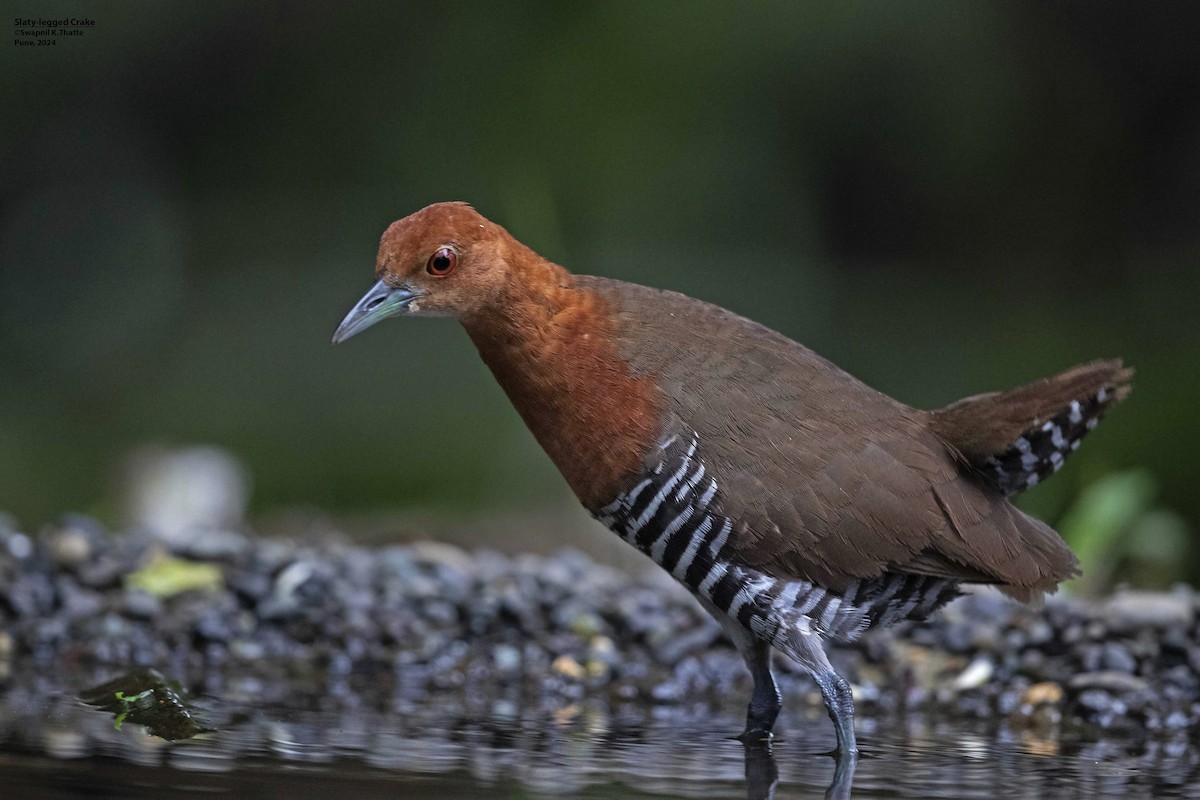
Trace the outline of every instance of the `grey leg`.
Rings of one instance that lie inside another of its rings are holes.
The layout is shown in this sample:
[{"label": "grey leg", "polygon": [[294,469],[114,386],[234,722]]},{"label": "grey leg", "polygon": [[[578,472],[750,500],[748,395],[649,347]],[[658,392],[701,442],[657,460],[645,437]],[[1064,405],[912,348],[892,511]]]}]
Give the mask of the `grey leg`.
[{"label": "grey leg", "polygon": [[771,669],[772,648],[770,644],[759,639],[703,598],[699,598],[702,604],[721,625],[744,659],[754,681],[752,696],[747,711],[746,728],[738,738],[744,742],[759,741],[770,738],[772,730],[782,706],[781,696],[775,683]]},{"label": "grey leg", "polygon": [[839,752],[853,755],[857,753],[856,737],[853,724],[854,708],[850,687],[842,677],[831,669],[827,672],[813,675],[822,693],[825,706],[835,728]]},{"label": "grey leg", "polygon": [[[837,739],[836,753],[841,756],[856,757],[858,752],[853,723],[854,709],[850,686],[834,670],[818,636],[804,630],[795,630],[779,646],[812,676],[820,689],[827,711],[834,725]],[[754,687],[747,714],[746,728],[739,738],[745,741],[760,740],[769,737],[782,705],[780,695],[770,670],[771,645],[759,639],[703,598],[699,598],[703,606],[718,621],[744,658],[754,680]]]},{"label": "grey leg", "polygon": [[791,654],[812,675],[820,690],[828,713],[834,725],[837,739],[837,753],[855,757],[858,752],[853,722],[854,716],[854,705],[849,685],[832,667],[819,639],[811,635],[801,635],[792,638],[795,652]]},{"label": "grey leg", "polygon": [[780,694],[773,678],[770,662],[772,650],[767,643],[755,640],[742,652],[754,681],[752,696],[747,711],[747,719],[745,729],[739,738],[745,742],[762,740],[769,738],[782,705]]}]

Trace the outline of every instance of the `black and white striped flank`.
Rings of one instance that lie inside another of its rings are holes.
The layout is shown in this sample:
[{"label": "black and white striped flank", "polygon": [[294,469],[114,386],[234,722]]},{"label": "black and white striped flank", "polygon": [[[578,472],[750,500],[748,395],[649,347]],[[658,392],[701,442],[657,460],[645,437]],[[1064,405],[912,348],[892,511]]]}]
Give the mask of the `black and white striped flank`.
[{"label": "black and white striped flank", "polygon": [[675,436],[660,444],[661,460],[638,483],[595,514],[600,521],[651,558],[702,599],[752,633],[786,651],[791,635],[815,633],[824,637],[850,640],[872,625],[889,625],[902,619],[921,618],[958,595],[954,583],[941,579],[891,573],[854,583],[841,595],[807,582],[781,580],[732,562],[728,550],[734,522],[718,513],[720,489],[698,453],[698,438],[693,434],[686,438]]}]

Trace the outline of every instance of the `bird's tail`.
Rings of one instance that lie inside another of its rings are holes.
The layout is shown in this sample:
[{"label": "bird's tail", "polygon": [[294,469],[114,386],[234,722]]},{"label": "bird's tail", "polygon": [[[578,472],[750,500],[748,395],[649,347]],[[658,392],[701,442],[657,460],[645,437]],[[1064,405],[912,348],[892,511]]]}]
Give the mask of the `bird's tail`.
[{"label": "bird's tail", "polygon": [[930,413],[930,424],[933,431],[948,448],[1000,491],[1010,496],[1033,486],[1060,468],[1065,459],[1111,407],[1129,395],[1133,371],[1117,359],[1092,362],[1006,392],[983,394],[961,400]]}]

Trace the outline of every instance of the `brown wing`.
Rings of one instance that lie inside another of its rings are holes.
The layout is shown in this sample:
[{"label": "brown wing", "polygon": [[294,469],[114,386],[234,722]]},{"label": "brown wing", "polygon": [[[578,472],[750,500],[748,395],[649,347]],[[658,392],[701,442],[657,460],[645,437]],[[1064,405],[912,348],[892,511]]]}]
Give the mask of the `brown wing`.
[{"label": "brown wing", "polygon": [[635,374],[653,375],[668,396],[674,417],[668,424],[695,430],[706,465],[718,483],[723,513],[736,521],[736,560],[776,576],[802,578],[834,589],[891,570],[994,583],[1022,600],[1050,590],[1074,572],[1074,558],[1054,532],[963,474],[947,449],[929,429],[928,416],[870,388],[802,346],[773,331],[724,310],[678,294],[599,279],[585,279],[588,287],[606,294],[617,308],[622,352]]}]

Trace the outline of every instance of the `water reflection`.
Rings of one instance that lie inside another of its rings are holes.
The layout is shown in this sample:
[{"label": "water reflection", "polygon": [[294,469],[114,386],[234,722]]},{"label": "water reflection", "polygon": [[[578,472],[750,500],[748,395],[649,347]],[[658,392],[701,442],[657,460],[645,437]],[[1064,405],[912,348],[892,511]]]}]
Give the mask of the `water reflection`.
[{"label": "water reflection", "polygon": [[769,800],[774,797],[775,789],[779,776],[778,768],[773,755],[771,742],[747,743],[745,747],[745,774],[747,785],[747,800]]},{"label": "water reflection", "polygon": [[[116,731],[111,717],[64,697],[42,698],[10,692],[0,696],[0,759],[4,760],[6,799],[55,795],[45,776],[75,774],[91,786],[101,772],[116,797],[122,782],[159,783],[243,794],[266,785],[299,798],[320,796],[318,787],[363,798],[394,797],[398,791],[450,800],[500,793],[554,796],[811,798],[908,797],[1124,798],[1132,794],[1181,792],[1200,777],[1198,750],[1185,733],[1176,739],[1097,739],[983,722],[938,722],[917,714],[900,720],[861,718],[859,759],[836,761],[826,753],[831,734],[826,720],[791,718],[779,741],[748,747],[723,735],[739,723],[738,708],[719,715],[709,710],[592,705],[523,711],[518,700],[496,706],[498,714],[475,716],[456,715],[452,697],[397,709],[321,710],[236,707],[203,697],[193,703],[215,730],[168,744],[129,719]],[[114,763],[125,763],[124,771],[108,769]],[[310,780],[295,781],[297,768]]]},{"label": "water reflection", "polygon": [[[779,770],[774,756],[772,743],[767,742],[745,744],[745,762],[746,796],[748,800],[770,800],[775,797],[775,790],[779,781]],[[827,800],[843,800],[850,797],[857,764],[857,756],[837,755],[831,755],[835,765],[833,777],[824,795]]]}]

